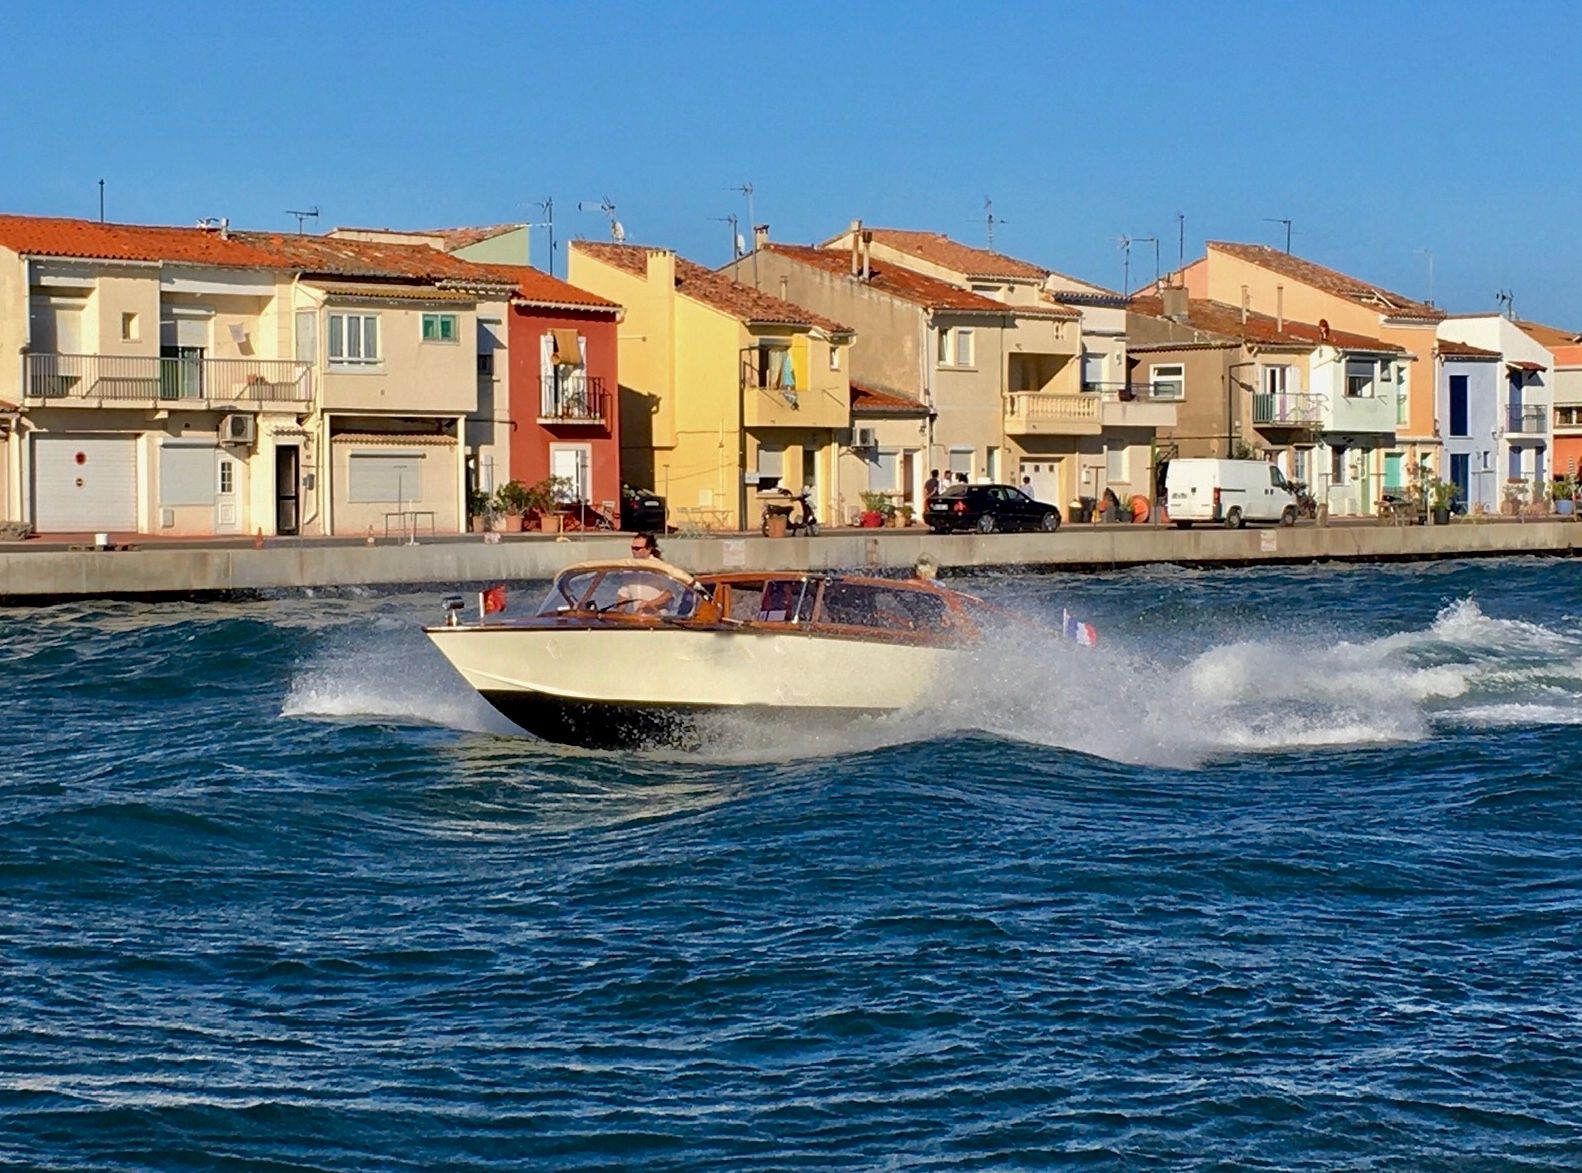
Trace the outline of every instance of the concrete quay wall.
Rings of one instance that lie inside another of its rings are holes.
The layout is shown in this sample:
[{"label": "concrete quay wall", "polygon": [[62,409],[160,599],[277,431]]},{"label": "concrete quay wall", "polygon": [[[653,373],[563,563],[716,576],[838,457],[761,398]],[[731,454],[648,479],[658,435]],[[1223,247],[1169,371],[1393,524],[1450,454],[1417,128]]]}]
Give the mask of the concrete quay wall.
[{"label": "concrete quay wall", "polygon": [[[1103,570],[1160,562],[1199,566],[1332,561],[1390,561],[1511,555],[1572,556],[1582,544],[1582,524],[1553,521],[1518,524],[1458,524],[1440,527],[1346,525],[1242,530],[1068,527],[1057,533],[934,536],[923,530],[847,531],[781,539],[730,535],[664,539],[665,557],[694,571],[870,568],[889,571],[908,570],[925,551],[945,570],[1017,566],[1040,570]],[[87,597],[211,597],[346,586],[432,586],[547,579],[564,566],[587,559],[627,557],[628,534],[567,540],[522,536],[491,543],[472,535],[415,545],[313,542],[223,546],[155,546],[108,550],[0,547],[0,602],[15,605]]]}]

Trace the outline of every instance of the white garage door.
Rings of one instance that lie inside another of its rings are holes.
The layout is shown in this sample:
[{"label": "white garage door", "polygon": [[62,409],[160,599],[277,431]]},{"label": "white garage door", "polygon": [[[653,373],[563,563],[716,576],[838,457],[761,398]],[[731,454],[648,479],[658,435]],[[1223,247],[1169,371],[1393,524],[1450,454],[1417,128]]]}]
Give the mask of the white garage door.
[{"label": "white garage door", "polygon": [[136,440],[131,438],[95,436],[38,436],[33,443],[33,480],[36,528],[40,533],[116,531],[135,532],[137,528],[136,475]]}]

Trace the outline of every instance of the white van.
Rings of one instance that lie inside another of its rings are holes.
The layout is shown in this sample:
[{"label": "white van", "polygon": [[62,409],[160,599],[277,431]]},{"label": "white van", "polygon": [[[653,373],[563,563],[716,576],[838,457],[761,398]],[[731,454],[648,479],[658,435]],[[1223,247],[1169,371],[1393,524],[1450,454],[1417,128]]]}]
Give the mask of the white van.
[{"label": "white van", "polygon": [[1294,525],[1298,515],[1297,499],[1278,467],[1267,461],[1205,458],[1176,458],[1169,460],[1166,471],[1166,499],[1169,519],[1183,529],[1197,522],[1218,523],[1235,530],[1250,521],[1278,522],[1284,526]]}]

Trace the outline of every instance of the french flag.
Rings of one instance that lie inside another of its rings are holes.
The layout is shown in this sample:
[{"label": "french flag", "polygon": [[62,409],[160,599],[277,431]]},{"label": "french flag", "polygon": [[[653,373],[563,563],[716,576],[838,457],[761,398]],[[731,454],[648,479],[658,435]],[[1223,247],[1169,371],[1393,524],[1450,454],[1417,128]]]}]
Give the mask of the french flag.
[{"label": "french flag", "polygon": [[1068,611],[1063,610],[1063,634],[1068,638],[1083,646],[1096,646],[1098,639],[1096,629],[1090,624],[1081,621],[1072,616]]}]

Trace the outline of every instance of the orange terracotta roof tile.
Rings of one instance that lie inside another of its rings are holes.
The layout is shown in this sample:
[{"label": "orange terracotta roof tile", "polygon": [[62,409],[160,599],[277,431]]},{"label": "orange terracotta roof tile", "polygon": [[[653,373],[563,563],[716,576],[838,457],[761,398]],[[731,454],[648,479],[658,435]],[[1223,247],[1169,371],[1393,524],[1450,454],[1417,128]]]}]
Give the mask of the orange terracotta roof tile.
[{"label": "orange terracotta roof tile", "polygon": [[[1311,348],[1325,341],[1324,332],[1319,325],[1287,320],[1283,324],[1273,317],[1250,311],[1244,324],[1238,307],[1207,299],[1193,298],[1189,300],[1185,325],[1212,334],[1267,345]],[[1372,337],[1330,329],[1326,341],[1341,350],[1404,353],[1404,347]],[[1131,300],[1132,311],[1155,317],[1164,318],[1163,298],[1138,295]],[[1152,345],[1169,346],[1163,342]]]},{"label": "orange terracotta roof tile", "polygon": [[517,223],[507,223],[487,226],[455,227],[424,230],[419,234],[437,237],[442,240],[447,251],[452,251],[524,228],[529,225]]},{"label": "orange terracotta roof tile", "polygon": [[615,311],[622,308],[616,303],[531,267],[474,262],[476,267],[515,283],[517,298],[526,303],[541,306]]},{"label": "orange terracotta roof tile", "polygon": [[348,282],[319,279],[310,279],[311,285],[334,297],[425,302],[476,303],[479,299],[477,294],[462,290],[440,289],[433,286],[396,283]]},{"label": "orange terracotta roof tile", "polygon": [[[870,286],[927,309],[1002,314],[1010,313],[1012,307],[941,280],[886,262],[870,259],[868,282]],[[763,246],[765,251],[850,278],[850,252],[813,247],[769,243]],[[851,277],[853,281],[861,282],[861,277]]]},{"label": "orange terracotta roof tile", "polygon": [[[760,291],[680,257],[674,256],[676,291],[733,316],[745,323],[800,325],[818,328],[830,334],[853,334],[851,328],[798,305]],[[646,246],[580,241],[574,241],[572,248],[636,275],[646,275],[648,255],[670,251]]]},{"label": "orange terracotta roof tile", "polygon": [[898,392],[883,389],[853,381],[850,385],[850,405],[853,412],[859,414],[894,415],[927,415],[930,409],[918,398]]},{"label": "orange terracotta roof tile", "polygon": [[132,225],[62,218],[0,215],[0,245],[23,255],[156,263],[160,261],[246,268],[278,268],[275,258],[235,234],[206,229]]},{"label": "orange terracotta roof tile", "polygon": [[269,233],[241,232],[233,236],[276,258],[274,267],[341,276],[391,278],[428,281],[489,281],[487,274],[477,265],[425,245],[356,240],[334,237]]},{"label": "orange terracotta roof tile", "polygon": [[1456,341],[1442,339],[1437,342],[1438,353],[1443,357],[1451,359],[1482,360],[1498,360],[1501,356],[1499,352],[1487,350]]},{"label": "orange terracotta roof tile", "polygon": [[1557,367],[1565,367],[1570,368],[1582,366],[1582,345],[1566,345],[1552,348]]},{"label": "orange terracotta roof tile", "polygon": [[1525,320],[1516,320],[1515,324],[1537,342],[1548,348],[1573,344],[1582,342],[1582,335],[1577,332]]},{"label": "orange terracotta roof tile", "polygon": [[870,229],[874,241],[961,273],[968,277],[1027,279],[1042,281],[1050,274],[1046,269],[999,253],[962,244],[940,233],[882,228]]},{"label": "orange terracotta roof tile", "polygon": [[1312,287],[1378,311],[1385,316],[1436,321],[1446,318],[1444,311],[1424,302],[1415,300],[1268,246],[1209,240],[1206,247],[1254,264]]}]

